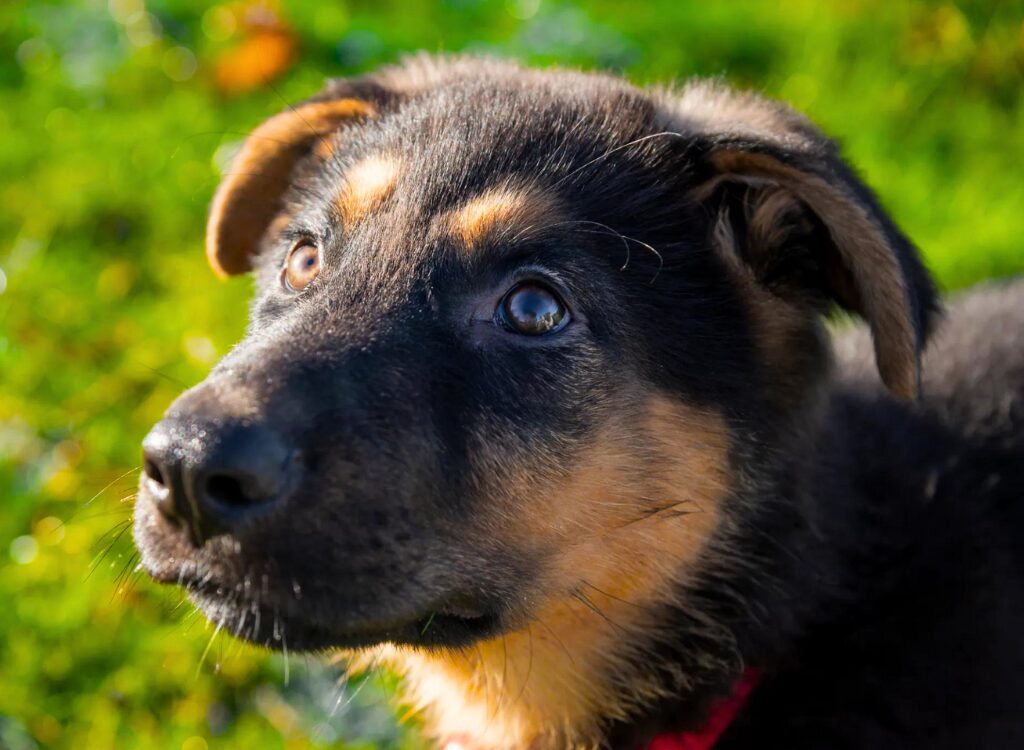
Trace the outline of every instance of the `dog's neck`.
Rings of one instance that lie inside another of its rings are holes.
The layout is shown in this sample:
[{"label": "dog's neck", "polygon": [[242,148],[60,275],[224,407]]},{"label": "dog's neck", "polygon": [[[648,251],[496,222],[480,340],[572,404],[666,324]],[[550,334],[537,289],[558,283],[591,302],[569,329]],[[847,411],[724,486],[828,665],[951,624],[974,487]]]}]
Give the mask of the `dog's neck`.
[{"label": "dog's neck", "polygon": [[[712,680],[729,679],[740,671],[733,644],[712,617],[678,603],[663,604],[664,594],[678,589],[677,571],[658,561],[660,547],[652,543],[645,549],[631,541],[626,549],[635,555],[631,565],[620,567],[623,554],[615,554],[614,541],[604,540],[608,554],[591,558],[586,583],[575,594],[542,606],[530,624],[466,648],[441,651],[389,646],[359,657],[364,664],[378,660],[402,673],[408,702],[422,714],[428,733],[440,742],[450,741],[464,747],[492,750],[537,750],[594,747],[605,743],[609,723],[631,720],[649,706],[706,689]],[[698,521],[681,516],[640,534],[670,533],[673,524],[681,541],[690,538],[684,526]],[[681,662],[676,651],[681,640],[687,640],[691,662]]]},{"label": "dog's neck", "polygon": [[[534,750],[593,747],[604,743],[609,722],[624,721],[637,715],[643,708],[695,689],[700,675],[669,660],[661,661],[658,646],[666,647],[677,635],[664,615],[659,616],[640,599],[634,599],[620,581],[604,580],[600,571],[591,571],[593,581],[577,596],[551,605],[527,626],[463,649],[440,651],[389,646],[359,657],[363,663],[382,662],[403,674],[407,701],[423,715],[428,733],[439,742],[486,750]],[[695,637],[711,641],[721,637],[707,622],[693,625]],[[706,664],[704,671],[728,671],[730,664]]]}]

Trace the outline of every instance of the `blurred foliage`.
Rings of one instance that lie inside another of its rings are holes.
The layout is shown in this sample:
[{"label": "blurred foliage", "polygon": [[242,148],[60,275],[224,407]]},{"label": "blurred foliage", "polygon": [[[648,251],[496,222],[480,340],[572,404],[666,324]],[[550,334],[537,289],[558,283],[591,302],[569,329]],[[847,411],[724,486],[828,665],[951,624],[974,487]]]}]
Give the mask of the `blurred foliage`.
[{"label": "blurred foliage", "polygon": [[1024,4],[981,0],[955,4],[877,0],[750,2],[575,3],[568,0],[412,0],[211,5],[194,0],[82,0],[65,2],[7,0],[0,8],[0,435],[0,601],[0,748],[271,748],[419,746],[414,731],[395,723],[391,677],[375,676],[358,685],[337,682],[340,671],[311,658],[271,656],[214,634],[175,591],[159,589],[137,574],[128,528],[142,436],[180,389],[196,381],[243,331],[248,281],[217,282],[204,268],[202,237],[206,206],[232,148],[263,117],[317,90],[325,77],[364,71],[415,49],[474,51],[622,71],[638,82],[667,81],[695,74],[717,75],[790,101],[843,140],[848,153],[925,254],[946,289],[1024,270],[1024,107]]}]

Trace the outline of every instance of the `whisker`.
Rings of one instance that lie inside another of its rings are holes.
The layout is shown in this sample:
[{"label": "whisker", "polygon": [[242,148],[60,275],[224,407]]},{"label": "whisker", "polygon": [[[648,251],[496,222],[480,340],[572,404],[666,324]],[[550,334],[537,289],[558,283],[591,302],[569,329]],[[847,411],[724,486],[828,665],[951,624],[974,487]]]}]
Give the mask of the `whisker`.
[{"label": "whisker", "polygon": [[542,620],[536,620],[536,622],[544,627],[555,641],[558,644],[569,660],[571,664],[575,665],[575,661],[572,655],[561,640],[550,626]]},{"label": "whisker", "polygon": [[533,645],[532,628],[530,623],[527,624],[529,649],[528,654],[528,664],[525,678],[524,678],[519,692],[513,702],[518,704],[526,690],[532,672],[533,656]]},{"label": "whisker", "polygon": [[112,530],[107,532],[101,539],[110,534],[116,531],[116,535],[107,543],[104,549],[90,565],[89,571],[86,575],[84,580],[88,580],[128,529],[131,528],[132,520],[128,519],[117,524]]},{"label": "whisker", "polygon": [[137,359],[133,359],[134,364],[146,370],[175,384],[183,389],[187,389],[188,385],[184,382],[173,376],[168,374]]},{"label": "whisker", "polygon": [[482,683],[483,685],[485,705],[490,705],[490,682],[487,678],[487,671],[483,669],[484,665],[484,658],[478,642],[474,642],[473,647],[476,652],[478,663],[481,669],[481,673],[483,676]]},{"label": "whisker", "polygon": [[600,222],[589,220],[565,220],[567,221],[553,222],[537,227],[532,226],[527,229],[541,231],[551,228],[576,224],[583,224],[595,226],[606,231],[601,232],[590,230],[579,230],[583,233],[605,235],[617,237],[623,242],[627,252],[626,260],[619,270],[623,271],[627,269],[631,259],[628,242],[634,242],[648,250],[658,259],[659,265],[654,275],[648,283],[653,284],[660,274],[664,267],[664,258],[661,252],[648,243],[633,237],[625,235],[614,228]]},{"label": "whisker", "polygon": [[338,691],[338,696],[331,709],[328,714],[328,718],[333,718],[339,709],[345,696],[346,689],[349,683],[350,678],[347,666],[336,683]]},{"label": "whisker", "polygon": [[583,594],[578,591],[574,591],[572,596],[585,605],[589,609],[622,633],[626,635],[627,631],[615,622],[604,612]]},{"label": "whisker", "polygon": [[[634,524],[656,517],[666,520],[705,512],[705,510],[692,499],[688,498],[677,502],[672,502],[643,509],[636,517],[617,527],[619,530]],[[682,506],[693,506],[693,509],[678,509]]]},{"label": "whisker", "polygon": [[129,556],[127,562],[123,565],[121,570],[114,580],[114,590],[109,601],[113,601],[116,596],[120,593],[124,593],[121,587],[126,584],[128,579],[134,570],[139,559],[139,555],[137,551],[133,551]]},{"label": "whisker", "polygon": [[381,657],[379,654],[375,656],[373,661],[367,670],[367,672],[359,684],[349,697],[341,707],[341,710],[346,709],[356,698],[361,692],[370,679],[371,673],[375,672],[379,666]]},{"label": "whisker", "polygon": [[195,678],[198,678],[201,672],[202,667],[204,664],[213,644],[221,630],[223,623],[222,621],[217,621],[212,635],[208,643],[201,656],[195,672]]},{"label": "whisker", "polygon": [[130,515],[132,511],[131,507],[116,507],[110,509],[99,511],[85,515],[80,515],[68,521],[72,520],[79,522],[109,517],[122,517],[129,516],[129,518],[125,518],[122,523],[126,522],[131,523]]},{"label": "whisker", "polygon": [[122,599],[127,600],[130,595],[137,589],[139,584],[144,578],[142,574],[142,566],[138,561],[127,577],[127,582],[121,590]]},{"label": "whisker", "polygon": [[507,668],[508,662],[507,639],[505,634],[503,633],[501,638],[503,655],[503,660],[502,671],[499,686],[499,691],[498,698],[494,705],[494,709],[491,715],[488,719],[488,722],[492,721],[504,700],[505,691],[507,684]]},{"label": "whisker", "polygon": [[[657,257],[659,264],[657,269],[648,284],[652,286],[660,274],[664,267],[664,257],[658,250],[651,245],[633,237],[627,236],[609,227],[607,227],[614,235],[619,237],[625,241],[630,241],[635,242],[647,249]],[[589,230],[579,230],[583,233],[598,234],[604,234],[606,233]],[[627,268],[629,261],[628,254],[626,262],[619,270],[623,271]],[[597,224],[597,222],[586,222],[588,223]]]},{"label": "whisker", "polygon": [[581,583],[587,586],[602,595],[608,598],[644,611],[650,611],[649,608],[637,603],[629,601],[613,595],[595,586],[587,580],[581,579]]},{"label": "whisker", "polygon": [[282,639],[282,649],[284,665],[284,687],[287,688],[290,682],[290,661],[286,637],[282,629],[281,641]]},{"label": "whisker", "polygon": [[[80,509],[88,506],[118,482],[129,476],[142,468],[141,466],[135,466],[111,481],[95,494],[87,501],[80,506]],[[72,518],[75,517],[73,513]]]},{"label": "whisker", "polygon": [[652,139],[667,136],[683,138],[682,134],[676,132],[666,131],[646,135],[637,138],[627,143],[612,148],[570,172],[555,183],[554,187],[558,187],[564,182],[570,179],[580,172],[596,163],[605,159],[617,152],[631,147]]}]

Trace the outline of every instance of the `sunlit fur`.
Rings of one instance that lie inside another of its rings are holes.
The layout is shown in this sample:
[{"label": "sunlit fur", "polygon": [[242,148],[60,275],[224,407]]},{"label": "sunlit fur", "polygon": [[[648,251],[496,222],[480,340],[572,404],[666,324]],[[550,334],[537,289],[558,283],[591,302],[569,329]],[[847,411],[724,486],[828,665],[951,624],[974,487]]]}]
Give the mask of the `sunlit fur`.
[{"label": "sunlit fur", "polygon": [[337,202],[338,209],[344,223],[350,226],[375,209],[394,192],[400,171],[400,161],[384,156],[373,156],[365,159],[352,166],[346,171],[343,188]]},{"label": "sunlit fur", "polygon": [[464,248],[471,249],[495,233],[502,232],[511,237],[520,232],[557,221],[560,217],[555,200],[549,195],[537,189],[526,186],[518,187],[505,186],[491,189],[469,199],[462,205],[442,218],[442,226],[460,241]]},{"label": "sunlit fur", "polygon": [[[507,61],[420,58],[360,79],[331,81],[319,95],[257,129],[239,157],[251,174],[272,173],[275,183],[228,176],[213,205],[208,242],[214,267],[231,273],[256,266],[257,293],[248,334],[203,382],[179,398],[156,429],[183,484],[229,454],[216,452],[249,429],[274,439],[275,495],[225,517],[200,484],[171,508],[143,485],[133,527],[146,570],[159,580],[183,585],[207,617],[242,638],[280,649],[344,649],[355,668],[385,663],[404,674],[404,697],[436,741],[478,750],[644,747],[658,733],[696,730],[749,665],[766,675],[724,740],[724,747],[860,746],[935,749],[934,715],[955,713],[968,738],[1022,725],[1024,599],[1017,581],[1023,377],[1019,290],[980,312],[955,341],[937,339],[922,380],[921,355],[939,316],[935,290],[914,248],[823,134],[783,105],[703,81],[668,90],[639,89],[611,76],[525,69]],[[548,286],[569,312],[569,324],[550,336],[522,337],[501,324],[501,300],[523,280]],[[836,363],[824,319],[835,305],[863,317],[870,334]],[[320,249],[320,274],[298,294],[279,283],[282,263],[297,240]],[[1000,331],[980,355],[967,332]],[[293,115],[320,113],[307,131]],[[208,522],[208,537],[186,523]]]}]

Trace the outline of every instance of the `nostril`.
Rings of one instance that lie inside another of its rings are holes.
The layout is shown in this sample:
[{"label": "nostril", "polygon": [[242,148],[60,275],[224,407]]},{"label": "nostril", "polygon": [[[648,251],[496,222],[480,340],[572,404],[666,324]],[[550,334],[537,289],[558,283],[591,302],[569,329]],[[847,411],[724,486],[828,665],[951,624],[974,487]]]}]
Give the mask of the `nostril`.
[{"label": "nostril", "polygon": [[161,486],[166,486],[166,482],[160,467],[150,458],[144,458],[143,470],[145,475],[153,482]]},{"label": "nostril", "polygon": [[215,474],[207,478],[205,482],[205,495],[221,505],[233,507],[244,507],[259,502],[260,498],[255,498],[245,491],[241,482],[235,477],[223,474]]},{"label": "nostril", "polygon": [[246,523],[261,516],[283,498],[291,480],[294,461],[291,449],[275,432],[260,425],[243,424],[229,420],[207,422],[191,419],[173,418],[164,420],[152,429],[143,444],[143,487],[146,495],[167,519],[175,521],[197,547],[216,536],[241,530]]},{"label": "nostril", "polygon": [[169,448],[171,444],[168,431],[163,423],[159,423],[149,434],[143,444],[143,486],[149,497],[163,516],[172,521],[179,521],[180,515],[176,503],[175,493],[172,487],[179,469],[173,453]]}]

